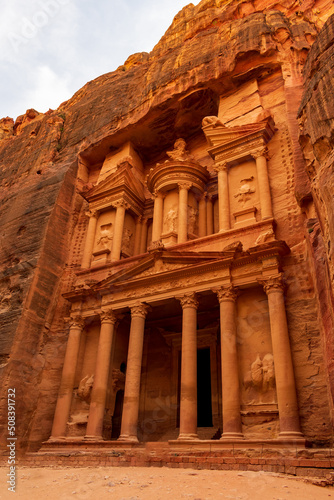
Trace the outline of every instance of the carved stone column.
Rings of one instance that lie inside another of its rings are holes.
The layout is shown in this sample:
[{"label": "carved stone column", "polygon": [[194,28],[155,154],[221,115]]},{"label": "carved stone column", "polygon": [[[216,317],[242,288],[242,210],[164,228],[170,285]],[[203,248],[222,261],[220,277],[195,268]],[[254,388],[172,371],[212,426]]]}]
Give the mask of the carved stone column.
[{"label": "carved stone column", "polygon": [[164,194],[156,190],[153,195],[154,199],[153,223],[152,228],[152,243],[159,241],[161,237],[163,217]]},{"label": "carved stone column", "polygon": [[144,303],[139,303],[131,308],[131,323],[128,352],[127,365],[125,383],[124,399],[121,429],[119,440],[126,441],[138,442],[137,432],[139,408],[140,388],[140,380],[142,360],[145,319],[150,307]]},{"label": "carved stone column", "polygon": [[179,184],[179,197],[178,220],[178,243],[183,243],[187,241],[188,235],[188,192],[192,185],[192,183],[184,182]]},{"label": "carved stone column", "polygon": [[213,195],[209,194],[207,196],[207,235],[213,234],[214,232],[214,224],[213,207],[212,196]]},{"label": "carved stone column", "polygon": [[259,194],[261,209],[261,215],[263,220],[273,217],[272,206],[268,173],[267,166],[267,152],[266,148],[263,149],[252,154],[252,157],[256,160],[257,176],[258,186],[259,190]]},{"label": "carved stone column", "polygon": [[140,249],[139,253],[141,254],[146,252],[147,250],[147,242],[148,224],[148,220],[147,218],[143,218],[142,220],[141,233],[140,245]]},{"label": "carved stone column", "polygon": [[230,229],[230,208],[229,199],[228,176],[228,168],[227,164],[223,163],[224,164],[218,164],[213,168],[218,174],[218,197],[219,219],[219,232],[226,231]]},{"label": "carved stone column", "polygon": [[181,297],[177,297],[180,301],[183,310],[182,327],[182,341],[181,364],[181,384],[180,407],[180,431],[178,439],[182,440],[197,439],[197,346],[197,312],[198,304],[195,293],[189,293]]},{"label": "carved stone column", "polygon": [[134,256],[139,254],[140,252],[141,237],[142,229],[142,218],[143,217],[139,216],[136,221],[135,231],[134,250],[133,254]]},{"label": "carved stone column", "polygon": [[222,381],[222,398],[223,420],[223,433],[221,439],[243,439],[241,420],[240,407],[239,378],[238,366],[237,345],[236,310],[237,289],[231,285],[214,290],[217,294],[220,305],[221,343]]},{"label": "carved stone column", "polygon": [[268,298],[270,321],[272,344],[274,360],[278,406],[279,413],[280,431],[279,437],[285,439],[294,439],[303,437],[300,431],[298,406],[296,392],[293,366],[290,345],[284,299],[284,286],[282,276],[278,275],[265,280],[259,280],[263,285]]},{"label": "carved stone column", "polygon": [[199,237],[203,237],[207,235],[207,210],[206,193],[204,193],[200,199],[199,202]]},{"label": "carved stone column", "polygon": [[113,340],[115,325],[117,321],[117,317],[113,311],[109,310],[101,313],[101,326],[99,339],[94,378],[94,382],[92,390],[90,406],[86,434],[85,439],[102,439],[104,414],[107,395],[109,373],[111,352]]},{"label": "carved stone column", "polygon": [[85,215],[89,217],[89,221],[87,231],[85,244],[83,253],[82,264],[82,268],[86,268],[90,267],[95,238],[97,224],[98,212],[96,211],[87,211]]},{"label": "carved stone column", "polygon": [[125,213],[127,205],[122,199],[113,203],[113,207],[116,208],[116,212],[114,226],[113,242],[111,254],[111,261],[116,261],[120,259],[121,254],[123,231],[124,227]]},{"label": "carved stone column", "polygon": [[84,328],[84,321],[81,316],[73,316],[70,323],[70,327],[62,373],[61,382],[56,407],[51,435],[51,439],[62,438],[66,437],[66,427],[69,417],[72,399],[75,378],[78,355],[80,344],[81,334]]}]

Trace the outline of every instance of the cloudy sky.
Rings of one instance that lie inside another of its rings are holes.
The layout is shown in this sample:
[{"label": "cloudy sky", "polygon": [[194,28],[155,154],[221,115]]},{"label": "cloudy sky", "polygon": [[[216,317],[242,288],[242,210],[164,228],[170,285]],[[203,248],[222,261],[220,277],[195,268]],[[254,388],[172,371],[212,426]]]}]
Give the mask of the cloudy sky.
[{"label": "cloudy sky", "polygon": [[[68,99],[87,82],[103,74],[114,70],[125,61],[130,54],[145,51],[149,52],[158,41],[170,25],[174,17],[183,7],[192,2],[185,0],[2,0],[0,22],[0,117],[9,116],[15,118],[31,107],[41,112],[57,108],[61,102]],[[193,5],[198,5],[199,0],[192,0]]]}]

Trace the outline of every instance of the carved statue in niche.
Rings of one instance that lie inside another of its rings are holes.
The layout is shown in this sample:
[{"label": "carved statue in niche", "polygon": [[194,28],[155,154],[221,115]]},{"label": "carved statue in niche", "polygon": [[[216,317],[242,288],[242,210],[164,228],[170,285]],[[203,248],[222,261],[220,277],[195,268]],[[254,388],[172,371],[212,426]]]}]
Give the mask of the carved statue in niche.
[{"label": "carved statue in niche", "polygon": [[198,211],[194,208],[190,206],[188,206],[188,233],[193,234],[197,234],[197,217]]},{"label": "carved statue in niche", "polygon": [[112,225],[110,222],[109,224],[101,225],[100,228],[100,232],[99,236],[97,240],[97,249],[98,251],[103,250],[110,250],[111,244],[113,239],[113,235],[111,231],[112,229]]},{"label": "carved statue in niche", "polygon": [[91,393],[94,381],[94,375],[87,375],[80,381],[79,386],[77,391],[77,395],[81,400],[86,402],[87,403],[91,402],[90,401]]},{"label": "carved statue in niche", "polygon": [[176,210],[172,207],[168,212],[165,218],[166,230],[167,233],[171,232],[175,232],[177,229],[177,221],[178,215]]},{"label": "carved statue in niche", "polygon": [[261,358],[258,353],[255,361],[251,364],[250,371],[245,375],[244,382],[244,386],[248,394],[249,402],[252,403],[272,403],[276,401],[275,384],[274,359],[272,354],[268,353]]},{"label": "carved statue in niche", "polygon": [[125,228],[123,234],[122,242],[123,250],[127,253],[129,253],[131,248],[131,242],[133,234],[131,230],[127,228]]},{"label": "carved statue in niche", "polygon": [[255,193],[255,189],[251,186],[252,181],[253,183],[254,178],[252,175],[251,177],[240,180],[241,186],[238,191],[239,192],[233,196],[238,199],[238,202],[241,202],[243,206],[252,198],[252,194]]},{"label": "carved statue in niche", "polygon": [[173,160],[182,161],[189,160],[193,160],[194,158],[186,149],[186,143],[184,139],[180,138],[175,141],[174,146],[174,150],[172,151],[167,151],[166,154]]}]

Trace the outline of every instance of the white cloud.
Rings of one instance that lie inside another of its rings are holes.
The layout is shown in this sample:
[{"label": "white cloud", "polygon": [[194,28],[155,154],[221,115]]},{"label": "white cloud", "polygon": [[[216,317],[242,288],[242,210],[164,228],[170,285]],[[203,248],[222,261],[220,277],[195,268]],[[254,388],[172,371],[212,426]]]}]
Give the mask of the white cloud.
[{"label": "white cloud", "polygon": [[28,108],[33,108],[40,112],[46,112],[49,108],[53,109],[57,108],[62,102],[68,99],[71,94],[69,86],[70,77],[69,75],[61,76],[52,71],[51,67],[45,66],[41,66],[36,69],[35,76],[35,82],[34,86],[28,89],[21,99],[22,102],[30,103]]},{"label": "white cloud", "polygon": [[179,10],[189,3],[185,0],[143,0],[139,2],[132,0],[100,0],[96,2],[90,0],[11,0],[2,7],[0,22],[0,117],[8,115],[14,118],[29,108],[33,107],[40,111],[46,111],[49,107],[55,108],[64,100],[68,99],[88,81],[117,68],[134,52],[150,51],[164,33]]}]

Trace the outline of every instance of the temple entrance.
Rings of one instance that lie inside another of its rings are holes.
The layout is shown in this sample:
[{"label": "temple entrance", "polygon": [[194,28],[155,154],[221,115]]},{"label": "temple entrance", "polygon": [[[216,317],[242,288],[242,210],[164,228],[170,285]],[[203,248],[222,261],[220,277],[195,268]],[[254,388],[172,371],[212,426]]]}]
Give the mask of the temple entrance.
[{"label": "temple entrance", "polygon": [[116,395],[115,407],[114,412],[112,419],[112,426],[111,439],[118,439],[120,435],[121,427],[121,423],[123,406],[124,396],[124,392],[123,390],[119,390]]},{"label": "temple entrance", "polygon": [[[210,352],[210,348],[206,348],[197,350],[197,427],[213,427],[212,414],[212,406],[211,383],[211,373]],[[181,352],[179,352],[179,362],[178,385],[178,395],[177,418],[177,428],[180,424],[180,397],[181,375]]]},{"label": "temple entrance", "polygon": [[210,353],[210,348],[206,348],[197,350],[197,427],[213,427],[212,416],[212,409],[211,386],[211,376]]}]

